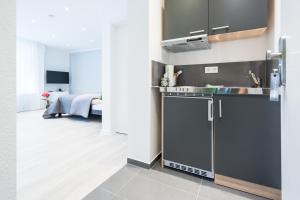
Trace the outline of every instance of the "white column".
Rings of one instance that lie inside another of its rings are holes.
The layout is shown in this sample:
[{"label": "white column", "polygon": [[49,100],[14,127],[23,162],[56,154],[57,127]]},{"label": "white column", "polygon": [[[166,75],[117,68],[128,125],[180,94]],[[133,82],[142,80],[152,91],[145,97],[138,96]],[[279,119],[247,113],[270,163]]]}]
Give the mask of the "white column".
[{"label": "white column", "polygon": [[112,87],[112,75],[111,71],[112,67],[112,59],[111,52],[112,54],[112,49],[111,44],[112,46],[111,31],[111,25],[107,24],[102,27],[102,81],[102,96],[103,100],[102,117],[102,133],[112,133],[112,97],[111,91]]},{"label": "white column", "polygon": [[16,10],[15,0],[1,0],[0,3],[0,64],[0,90],[2,95],[0,99],[0,111],[1,109],[0,118],[0,199],[11,200],[16,200],[16,108],[15,99],[16,94],[15,83],[16,71],[15,73],[16,65],[16,35],[15,37],[16,29],[16,23],[15,18],[16,14]]},{"label": "white column", "polygon": [[151,89],[150,78],[150,64],[149,41],[149,0],[129,0],[128,3],[128,33],[129,39],[128,62],[129,60],[128,69],[128,90],[129,102],[128,106],[129,110],[129,124],[128,128],[129,132],[128,149],[128,158],[143,162],[148,164],[152,161],[150,155],[151,149],[150,120],[150,93]]}]

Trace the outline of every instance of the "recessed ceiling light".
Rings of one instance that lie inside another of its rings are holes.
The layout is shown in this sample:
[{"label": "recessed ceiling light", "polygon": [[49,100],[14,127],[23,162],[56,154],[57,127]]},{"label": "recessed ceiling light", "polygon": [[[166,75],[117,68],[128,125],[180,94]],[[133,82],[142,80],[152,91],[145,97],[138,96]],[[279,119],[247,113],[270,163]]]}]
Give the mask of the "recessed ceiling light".
[{"label": "recessed ceiling light", "polygon": [[31,22],[33,24],[35,24],[37,21],[34,19],[32,19]]},{"label": "recessed ceiling light", "polygon": [[92,43],[96,42],[94,40],[90,40],[91,44]]},{"label": "recessed ceiling light", "polygon": [[87,31],[87,28],[86,27],[82,27],[81,29],[83,32]]},{"label": "recessed ceiling light", "polygon": [[70,10],[70,8],[68,7],[66,7],[64,8],[66,12],[69,12]]},{"label": "recessed ceiling light", "polygon": [[54,38],[57,36],[54,34],[52,34],[51,37]]},{"label": "recessed ceiling light", "polygon": [[66,47],[70,47],[71,46],[68,42],[68,44],[66,44]]}]

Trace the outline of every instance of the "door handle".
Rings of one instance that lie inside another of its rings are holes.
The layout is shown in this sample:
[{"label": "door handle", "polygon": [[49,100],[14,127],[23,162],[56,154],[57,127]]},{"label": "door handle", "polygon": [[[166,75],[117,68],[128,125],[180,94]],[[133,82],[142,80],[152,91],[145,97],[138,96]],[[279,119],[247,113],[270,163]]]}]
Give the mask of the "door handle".
[{"label": "door handle", "polygon": [[208,103],[208,121],[212,122],[213,120],[213,100],[209,100]]},{"label": "door handle", "polygon": [[275,53],[269,50],[267,51],[266,56],[266,60],[273,61],[273,60],[277,60],[277,67],[273,68],[273,73],[272,71],[271,75],[270,81],[271,80],[270,86],[271,84],[270,99],[272,101],[279,101],[279,90],[280,86],[285,86],[286,84],[286,39],[285,37],[281,37],[279,41],[279,52],[275,52]]},{"label": "door handle", "polygon": [[201,30],[190,32],[190,35],[194,35],[198,34],[203,33],[205,32],[204,28],[203,30]]},{"label": "door handle", "polygon": [[222,115],[222,100],[219,100],[219,118],[220,118],[224,117]]},{"label": "door handle", "polygon": [[227,25],[228,26],[224,26],[216,27],[212,28],[212,31],[223,30],[224,29],[228,29],[231,27]]}]

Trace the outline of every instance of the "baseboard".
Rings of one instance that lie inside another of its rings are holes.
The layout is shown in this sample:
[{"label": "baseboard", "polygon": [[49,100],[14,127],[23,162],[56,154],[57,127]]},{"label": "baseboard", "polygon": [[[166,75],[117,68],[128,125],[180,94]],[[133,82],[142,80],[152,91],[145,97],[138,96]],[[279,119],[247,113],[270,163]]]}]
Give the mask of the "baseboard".
[{"label": "baseboard", "polygon": [[152,168],[159,159],[160,161],[162,153],[161,152],[157,154],[157,155],[153,160],[150,165],[150,168]]},{"label": "baseboard", "polygon": [[277,200],[281,200],[281,190],[265,186],[260,185],[237,179],[221,175],[215,174],[215,182],[216,184],[224,186],[235,189],[245,192],[257,195],[257,196],[261,196],[270,199]]},{"label": "baseboard", "polygon": [[147,169],[151,169],[154,165],[160,158],[161,157],[161,153],[159,153],[153,160],[150,164],[145,163],[140,161],[129,158],[127,158],[127,163],[138,166],[139,167]]}]

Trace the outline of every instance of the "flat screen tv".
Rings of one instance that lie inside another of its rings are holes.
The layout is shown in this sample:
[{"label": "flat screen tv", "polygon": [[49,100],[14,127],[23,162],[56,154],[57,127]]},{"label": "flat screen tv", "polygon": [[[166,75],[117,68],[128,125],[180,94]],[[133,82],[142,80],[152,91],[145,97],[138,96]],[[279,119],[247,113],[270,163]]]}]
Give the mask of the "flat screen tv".
[{"label": "flat screen tv", "polygon": [[46,80],[48,84],[69,84],[69,72],[53,71],[46,71]]}]

